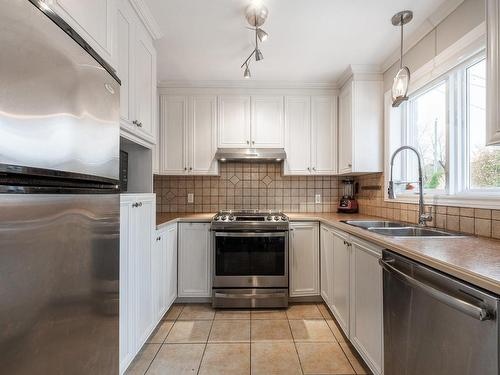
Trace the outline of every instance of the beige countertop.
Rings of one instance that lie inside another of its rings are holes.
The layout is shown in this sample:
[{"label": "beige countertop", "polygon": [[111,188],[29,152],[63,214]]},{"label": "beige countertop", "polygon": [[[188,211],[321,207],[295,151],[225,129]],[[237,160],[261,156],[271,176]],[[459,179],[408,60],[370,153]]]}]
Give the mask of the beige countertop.
[{"label": "beige countertop", "polygon": [[[317,221],[333,227],[415,260],[500,295],[500,241],[486,238],[472,236],[449,238],[399,238],[380,235],[340,222],[340,220],[354,219],[358,220],[367,219],[387,220],[371,216],[356,214],[349,215],[333,213],[292,213],[288,215],[291,221]],[[209,222],[214,214],[210,213],[197,214],[193,213],[170,213],[157,215],[157,227],[176,222]]]}]

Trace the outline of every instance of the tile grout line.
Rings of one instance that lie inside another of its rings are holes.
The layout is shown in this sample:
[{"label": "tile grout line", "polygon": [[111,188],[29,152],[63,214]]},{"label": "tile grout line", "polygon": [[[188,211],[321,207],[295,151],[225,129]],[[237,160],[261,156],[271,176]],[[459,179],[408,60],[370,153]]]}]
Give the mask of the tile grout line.
[{"label": "tile grout line", "polygon": [[304,374],[304,371],[301,359],[300,358],[293,333],[290,323],[290,319],[288,318],[288,314],[286,314],[287,316],[287,320],[290,331],[292,337],[292,341],[296,352],[299,363],[301,369],[301,373]]},{"label": "tile grout line", "polygon": [[[172,329],[174,325],[177,320],[177,318],[176,318],[173,323],[162,342],[163,343],[160,343],[159,347],[151,361],[146,369],[144,373],[144,375],[146,375],[150,368],[152,364],[156,358],[159,352],[164,344],[167,337]],[[160,326],[167,322],[169,322],[162,319],[161,319],[159,324]],[[179,313],[179,317],[182,311],[184,307],[182,307],[181,312]],[[166,314],[169,312],[167,311],[165,314]]]},{"label": "tile grout line", "polygon": [[[335,340],[339,346],[341,348],[342,352],[346,358],[353,371],[353,374],[357,374],[356,370],[355,370],[353,365],[351,362],[351,361],[345,352],[340,342],[337,338],[335,334],[330,326],[326,320],[325,318],[325,321]],[[332,319],[334,325],[335,323],[335,321],[333,316]],[[341,333],[342,335],[342,332]]]},{"label": "tile grout line", "polygon": [[213,326],[215,319],[216,312],[214,312],[214,315],[212,320],[211,323],[210,329],[206,340],[205,345],[200,361],[197,372],[197,375],[199,375],[199,373],[201,369],[202,362],[207,348],[210,336]]}]

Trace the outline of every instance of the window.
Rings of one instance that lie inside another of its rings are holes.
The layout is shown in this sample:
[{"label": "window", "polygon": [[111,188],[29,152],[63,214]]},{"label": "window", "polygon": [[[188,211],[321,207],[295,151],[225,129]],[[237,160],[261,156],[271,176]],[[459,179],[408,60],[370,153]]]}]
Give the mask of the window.
[{"label": "window", "polygon": [[486,140],[486,78],[485,74],[486,70],[486,64],[485,59],[467,68],[467,137],[468,141],[467,150],[467,162],[468,166],[467,185],[468,190],[489,189],[500,188],[500,147],[489,146],[485,146]]},{"label": "window", "polygon": [[[400,107],[401,121],[397,123],[401,128],[397,133],[402,145],[410,145],[416,148],[422,156],[423,183],[425,195],[438,197],[463,195],[500,194],[500,146],[486,146],[486,64],[484,54],[475,57],[410,95],[409,100]],[[400,183],[394,177],[398,194],[408,197],[418,192],[417,158],[410,151],[400,154],[395,176],[400,176]]]}]

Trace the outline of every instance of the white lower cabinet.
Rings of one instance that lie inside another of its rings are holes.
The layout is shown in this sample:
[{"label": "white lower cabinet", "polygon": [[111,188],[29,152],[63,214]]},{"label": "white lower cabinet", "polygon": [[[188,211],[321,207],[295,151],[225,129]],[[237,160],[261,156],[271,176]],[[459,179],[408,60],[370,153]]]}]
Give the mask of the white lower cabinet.
[{"label": "white lower cabinet", "polygon": [[377,246],[322,224],[321,229],[321,296],[335,317],[345,334],[373,372],[377,375],[383,374],[383,299],[382,270],[378,263],[382,250]]},{"label": "white lower cabinet", "polygon": [[349,291],[350,285],[349,275],[350,263],[350,247],[348,241],[348,236],[338,231],[333,231],[333,282],[331,308],[334,315],[346,335],[349,336],[349,299],[350,295]]},{"label": "white lower cabinet", "polygon": [[352,250],[351,259],[351,285],[350,290],[351,298],[350,331],[350,339],[352,343],[358,350],[365,361],[376,374],[382,374],[383,342],[383,304],[382,281],[382,269],[378,263],[378,260],[381,256],[382,249],[376,246],[351,237]]},{"label": "white lower cabinet", "polygon": [[289,265],[290,277],[289,275],[290,284],[290,288],[289,292],[291,297],[312,296],[320,294],[319,243],[319,227],[317,222],[295,222],[290,224]]},{"label": "white lower cabinet", "polygon": [[177,224],[175,223],[157,230],[154,242],[152,259],[153,279],[153,307],[155,320],[159,322],[174,301],[177,295]]},{"label": "white lower cabinet", "polygon": [[120,315],[119,319],[120,339],[120,372],[124,372],[144,343],[155,326],[152,297],[152,238],[155,225],[155,194],[122,194],[120,200]]},{"label": "white lower cabinet", "polygon": [[333,302],[333,244],[334,242],[333,231],[329,226],[322,225],[320,232],[320,254],[321,276],[321,295],[325,303],[330,307]]},{"label": "white lower cabinet", "polygon": [[212,271],[212,254],[210,236],[210,223],[179,223],[178,266],[178,297],[211,297]]}]

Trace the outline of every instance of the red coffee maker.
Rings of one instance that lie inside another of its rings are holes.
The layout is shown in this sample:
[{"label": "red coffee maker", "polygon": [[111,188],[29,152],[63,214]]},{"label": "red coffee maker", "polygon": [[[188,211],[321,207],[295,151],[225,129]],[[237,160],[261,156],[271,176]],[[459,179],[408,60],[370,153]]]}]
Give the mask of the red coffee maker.
[{"label": "red coffee maker", "polygon": [[343,186],[343,195],[340,200],[338,205],[337,212],[342,213],[358,213],[358,204],[355,198],[355,184],[354,179],[350,178],[346,179],[342,180]]}]

